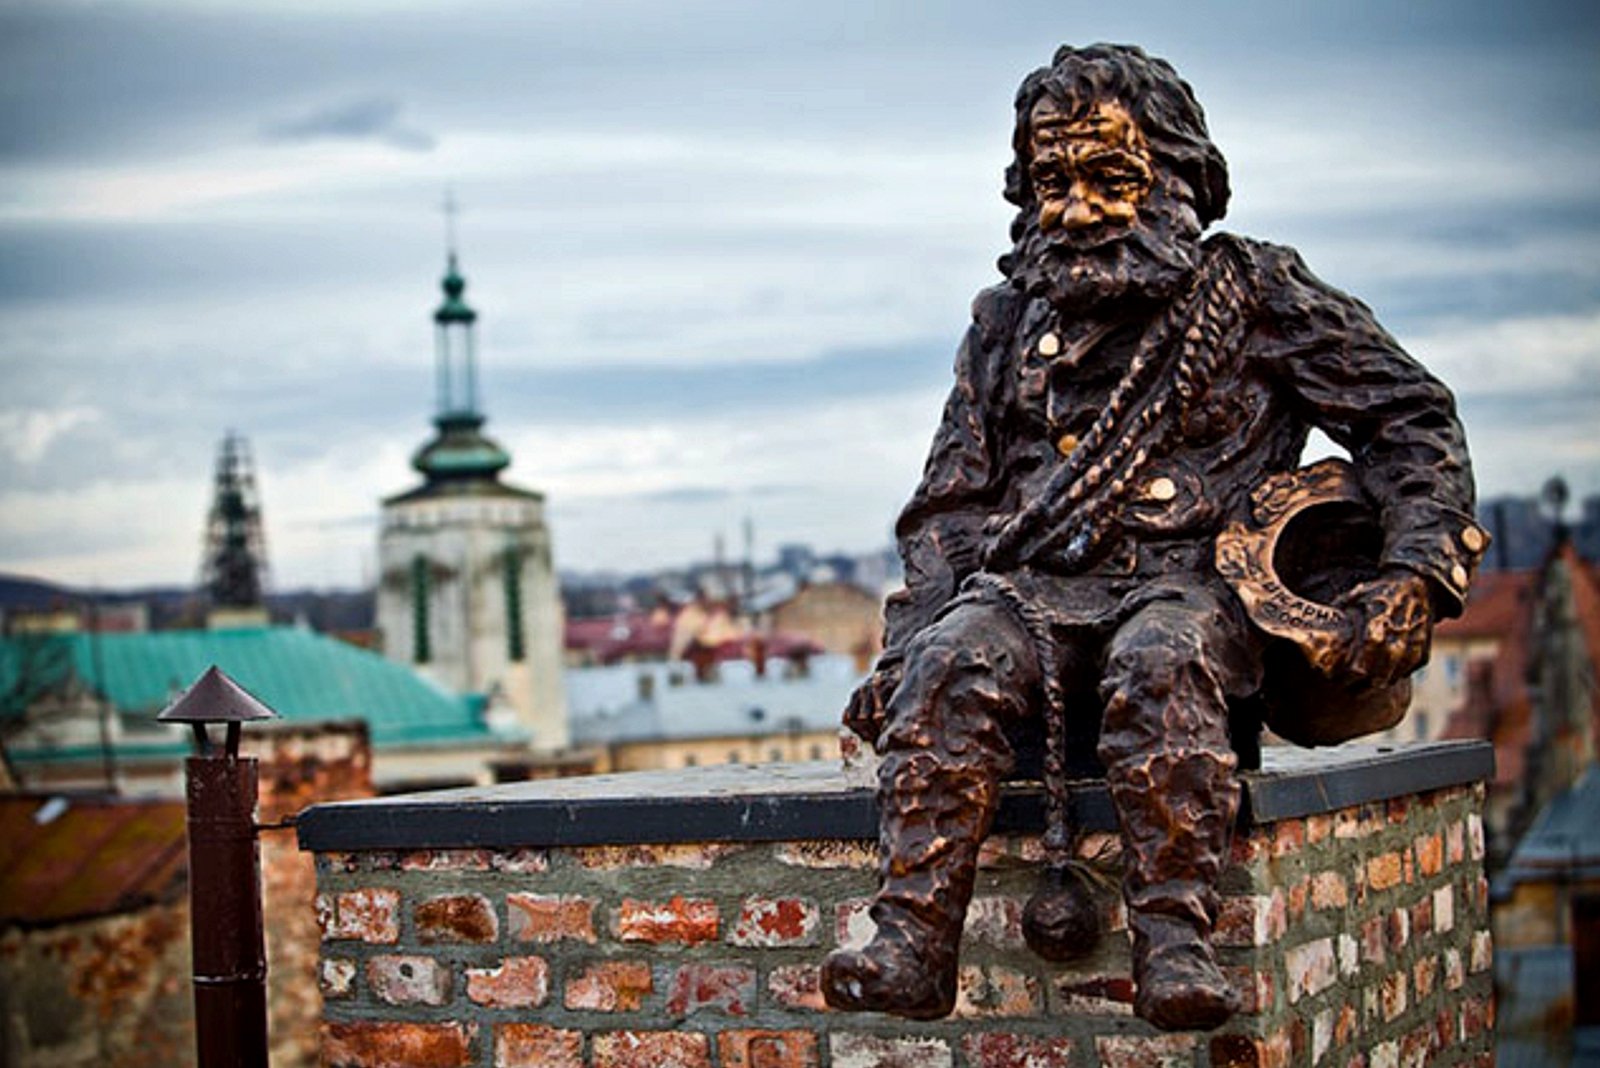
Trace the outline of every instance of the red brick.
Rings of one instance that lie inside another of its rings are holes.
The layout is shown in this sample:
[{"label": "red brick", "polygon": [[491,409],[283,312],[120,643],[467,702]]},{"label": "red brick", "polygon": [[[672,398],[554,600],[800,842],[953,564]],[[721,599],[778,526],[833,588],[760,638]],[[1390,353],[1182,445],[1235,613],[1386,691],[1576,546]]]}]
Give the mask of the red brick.
[{"label": "red brick", "polygon": [[1493,1026],[1489,1014],[1489,1008],[1483,999],[1476,998],[1466,998],[1461,1001],[1460,1037],[1463,1041],[1473,1038],[1488,1031]]},{"label": "red brick", "polygon": [[1309,894],[1309,882],[1305,879],[1301,879],[1290,888],[1287,897],[1287,911],[1289,922],[1294,925],[1301,921],[1305,912]]},{"label": "red brick", "polygon": [[543,895],[527,893],[515,893],[507,895],[510,938],[514,940],[547,944],[562,941],[578,941],[592,944],[597,941],[593,920],[596,905],[593,900],[575,895]]},{"label": "red brick", "polygon": [[1406,1034],[1401,1040],[1400,1053],[1401,1068],[1425,1068],[1431,1049],[1432,1042],[1431,1025]]},{"label": "red brick", "polygon": [[835,907],[835,941],[840,948],[858,949],[866,945],[876,931],[876,925],[869,913],[871,900],[867,898],[853,898],[839,902]]},{"label": "red brick", "polygon": [[1383,978],[1379,992],[1381,1011],[1385,1021],[1392,1021],[1404,1013],[1409,1005],[1407,993],[1407,977],[1404,971],[1396,971]]},{"label": "red brick", "polygon": [[1240,998],[1242,1012],[1246,1014],[1258,1014],[1271,1011],[1274,1004],[1275,987],[1273,973],[1248,966],[1225,966],[1223,970]]},{"label": "red brick", "polygon": [[954,1012],[956,1016],[971,1018],[1013,1017],[1036,1015],[1042,1011],[1043,1001],[1040,984],[1037,979],[1016,970],[997,966],[963,966],[959,973],[957,1002]]},{"label": "red brick", "polygon": [[1331,815],[1324,814],[1305,817],[1307,844],[1317,844],[1326,840],[1332,835],[1333,819]]},{"label": "red brick", "polygon": [[1303,998],[1313,996],[1332,986],[1338,976],[1332,937],[1319,939],[1290,949],[1284,954],[1287,999],[1291,1005]]},{"label": "red brick", "polygon": [[667,1004],[667,1011],[674,1016],[686,1016],[702,1010],[717,1011],[729,1016],[740,1017],[749,1015],[756,1004],[756,974],[753,968],[741,966],[694,963],[680,966],[674,974]]},{"label": "red brick", "polygon": [[820,990],[820,969],[811,965],[784,965],[770,969],[767,980],[767,992],[773,1001],[788,1009],[820,1012],[829,1011]]},{"label": "red brick", "polygon": [[1306,843],[1306,831],[1304,821],[1300,819],[1284,819],[1274,825],[1272,856],[1279,858],[1302,851]]},{"label": "red brick", "polygon": [[1360,935],[1361,958],[1364,962],[1382,966],[1386,960],[1386,921],[1384,917],[1378,916],[1364,921],[1361,926]]},{"label": "red brick", "polygon": [[869,1034],[835,1032],[828,1037],[832,1068],[950,1068],[953,1062],[952,1052],[946,1040],[930,1037],[892,1038]]},{"label": "red brick", "polygon": [[1476,861],[1484,859],[1485,853],[1485,846],[1484,827],[1481,815],[1475,812],[1468,815],[1467,820],[1467,836],[1469,851],[1472,860]]},{"label": "red brick", "polygon": [[1417,960],[1413,965],[1412,978],[1415,997],[1419,1002],[1432,994],[1437,979],[1439,963],[1438,958],[1430,954]]},{"label": "red brick", "polygon": [[1469,971],[1472,975],[1487,971],[1492,967],[1493,959],[1492,937],[1489,931],[1483,930],[1474,933],[1471,937]]},{"label": "red brick", "polygon": [[972,942],[986,944],[999,950],[1020,951],[1025,947],[1021,924],[1023,906],[1016,898],[1003,896],[979,896],[970,901],[963,935]]},{"label": "red brick", "polygon": [[1070,972],[1056,977],[1054,987],[1057,997],[1056,1012],[1063,1015],[1131,1015],[1134,992],[1133,980],[1128,976],[1108,974],[1085,976],[1080,972]]},{"label": "red brick", "polygon": [[493,853],[489,862],[494,870],[517,874],[533,874],[544,873],[549,870],[549,854],[547,850],[527,848]]},{"label": "red brick", "polygon": [[471,1047],[477,1028],[461,1023],[424,1023],[349,1021],[324,1023],[322,1030],[322,1062],[325,1068],[442,1068],[465,1068],[473,1059]]},{"label": "red brick", "polygon": [[649,844],[581,847],[575,850],[580,863],[584,868],[595,870],[614,870],[630,868],[653,868],[670,867],[694,870],[707,870],[714,866],[717,861],[745,847],[730,843],[667,843],[663,844]]},{"label": "red brick", "polygon": [[1391,851],[1369,859],[1366,865],[1367,881],[1373,891],[1382,891],[1400,885],[1404,877],[1403,867],[1399,853]]},{"label": "red brick", "polygon": [[1466,973],[1461,953],[1457,948],[1451,947],[1444,951],[1445,986],[1447,990],[1454,991],[1459,990],[1464,985]]},{"label": "red brick", "polygon": [[1069,1068],[1074,1043],[1071,1038],[1064,1037],[1056,1038],[992,1032],[967,1036],[961,1042],[966,1063],[973,1068]]},{"label": "red brick", "polygon": [[1358,1020],[1357,1013],[1352,1005],[1346,1004],[1340,1007],[1335,1025],[1334,1039],[1336,1045],[1341,1046],[1348,1044],[1356,1035]]},{"label": "red brick", "polygon": [[567,982],[564,1001],[566,1009],[604,1012],[636,1012],[654,989],[652,973],[648,963],[640,961],[607,961],[592,964]]},{"label": "red brick", "polygon": [[1437,831],[1430,834],[1419,836],[1413,841],[1418,870],[1423,877],[1432,877],[1442,871],[1444,862],[1444,847],[1442,835]]},{"label": "red brick", "polygon": [[[1291,1043],[1288,1034],[1281,1031],[1269,1036],[1262,1037],[1233,1034],[1215,1036],[1210,1040],[1209,1047],[1211,1068],[1289,1068],[1292,1055]],[[1188,1059],[1179,1059],[1177,1063],[1187,1066]],[[1113,1062],[1101,1062],[1109,1066]]]},{"label": "red brick", "polygon": [[1433,931],[1432,899],[1430,894],[1412,905],[1409,910],[1409,923],[1413,938],[1418,939],[1426,938]]},{"label": "red brick", "polygon": [[798,841],[782,843],[774,847],[774,855],[779,862],[793,866],[818,869],[872,869],[878,865],[878,847],[875,840],[843,840]]},{"label": "red brick", "polygon": [[442,895],[425,900],[414,908],[413,917],[418,938],[423,944],[442,943],[490,943],[498,940],[499,924],[495,911],[488,898],[478,894]]},{"label": "red brick", "polygon": [[1409,911],[1403,908],[1398,908],[1387,914],[1386,925],[1388,945],[1391,950],[1398,952],[1404,948],[1410,940],[1410,916]]},{"label": "red brick", "polygon": [[450,967],[431,957],[411,955],[381,955],[372,957],[367,963],[367,982],[375,997],[387,1003],[401,1005],[443,1005],[449,1001],[452,982]]},{"label": "red brick", "polygon": [[727,1030],[718,1035],[719,1057],[721,1068],[816,1068],[820,1064],[816,1033],[802,1030]]},{"label": "red brick", "polygon": [[1192,1034],[1175,1034],[1155,1037],[1131,1036],[1099,1036],[1095,1038],[1096,1051],[1102,1065],[1114,1065],[1118,1068],[1185,1068],[1193,1062],[1197,1037]]},{"label": "red brick", "polygon": [[358,971],[357,963],[352,960],[340,958],[324,958],[320,963],[318,975],[319,987],[324,997],[330,999],[348,998],[353,995],[355,979]]},{"label": "red brick", "polygon": [[743,902],[739,918],[728,939],[732,944],[749,947],[811,946],[816,944],[821,914],[813,903],[799,898],[773,898],[751,897]]},{"label": "red brick", "polygon": [[470,968],[466,970],[467,992],[469,999],[476,1004],[497,1008],[528,1008],[542,1006],[548,997],[549,981],[549,970],[545,960],[535,956],[505,958],[497,968]]},{"label": "red brick", "polygon": [[1229,862],[1232,866],[1247,867],[1257,861],[1270,847],[1257,833],[1235,835],[1231,845]]},{"label": "red brick", "polygon": [[1271,944],[1283,936],[1287,929],[1287,908],[1282,894],[1275,891],[1269,895],[1224,898],[1214,933],[1215,944],[1226,946],[1263,946]]},{"label": "red brick", "polygon": [[1386,803],[1387,821],[1392,825],[1399,826],[1408,822],[1415,802],[1412,796],[1390,798]]},{"label": "red brick", "polygon": [[1358,810],[1353,808],[1345,808],[1334,813],[1334,838],[1347,840],[1359,837],[1362,832]]},{"label": "red brick", "polygon": [[663,1031],[620,1031],[595,1034],[593,1038],[593,1068],[710,1068],[711,1063],[709,1038],[706,1034]]},{"label": "red brick", "polygon": [[505,1023],[495,1025],[495,1068],[583,1068],[583,1032],[527,1023]]},{"label": "red brick", "polygon": [[1447,885],[1434,890],[1432,897],[1433,927],[1437,933],[1447,933],[1454,929],[1454,894],[1451,886]]},{"label": "red brick", "polygon": [[1346,881],[1337,872],[1327,871],[1316,874],[1311,880],[1311,901],[1313,908],[1318,910],[1341,909],[1347,906],[1349,900]]},{"label": "red brick", "polygon": [[1449,863],[1453,865],[1462,863],[1465,858],[1465,824],[1461,822],[1454,822],[1445,829],[1446,843],[1446,854]]},{"label": "red brick", "polygon": [[318,918],[322,927],[324,940],[356,940],[373,943],[392,944],[398,941],[400,894],[394,889],[364,888],[340,893],[330,897],[324,894],[318,904]]},{"label": "red brick", "polygon": [[405,854],[400,861],[400,869],[410,871],[483,871],[489,868],[489,853],[485,850],[445,850],[418,851]]},{"label": "red brick", "polygon": [[614,931],[620,940],[627,942],[698,944],[718,939],[719,912],[714,901],[703,899],[689,899],[676,896],[664,903],[647,902],[625,898],[615,915]]}]

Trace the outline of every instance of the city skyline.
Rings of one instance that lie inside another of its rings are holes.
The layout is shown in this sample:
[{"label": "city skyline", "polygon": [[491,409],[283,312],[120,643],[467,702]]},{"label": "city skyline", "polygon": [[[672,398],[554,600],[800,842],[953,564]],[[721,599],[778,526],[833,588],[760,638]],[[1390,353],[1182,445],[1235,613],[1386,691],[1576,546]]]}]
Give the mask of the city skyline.
[{"label": "city skyline", "polygon": [[1458,392],[1483,496],[1535,493],[1548,475],[1565,475],[1576,498],[1600,492],[1600,226],[1597,16],[1576,3],[1399,10],[1372,1],[1307,13],[1255,2],[1207,12],[1164,2],[1116,12],[1091,4],[813,6],[804,11],[755,11],[730,3],[481,6],[451,14],[408,3],[260,4],[238,0],[223,6],[167,2],[15,4],[0,12],[0,175],[0,571],[104,587],[194,580],[217,441],[231,428],[254,447],[276,587],[353,585],[372,580],[379,498],[415,484],[408,457],[427,438],[433,406],[431,315],[444,265],[443,196],[455,191],[466,298],[479,312],[485,429],[514,455],[506,480],[547,493],[558,568],[636,570],[707,557],[719,531],[736,547],[743,518],[754,517],[763,558],[781,541],[863,552],[882,544],[920,469],[973,293],[994,281],[1011,210],[1000,198],[1016,83],[1064,41],[1131,40],[1171,60],[1194,86],[1233,172],[1234,206],[1222,228],[1299,247],[1317,274],[1371,304],[1389,330]]}]

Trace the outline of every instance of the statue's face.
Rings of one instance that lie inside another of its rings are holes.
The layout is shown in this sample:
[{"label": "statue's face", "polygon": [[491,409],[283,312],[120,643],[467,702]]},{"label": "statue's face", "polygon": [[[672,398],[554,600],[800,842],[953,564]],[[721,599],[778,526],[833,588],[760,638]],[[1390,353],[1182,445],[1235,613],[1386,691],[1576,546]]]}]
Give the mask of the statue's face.
[{"label": "statue's face", "polygon": [[1031,142],[1029,178],[1037,199],[1040,231],[1048,234],[1060,229],[1075,233],[1102,226],[1110,237],[1132,226],[1154,183],[1154,165],[1143,135],[1124,107],[1116,101],[1099,102],[1086,112],[1071,113],[1047,95],[1030,112]]}]

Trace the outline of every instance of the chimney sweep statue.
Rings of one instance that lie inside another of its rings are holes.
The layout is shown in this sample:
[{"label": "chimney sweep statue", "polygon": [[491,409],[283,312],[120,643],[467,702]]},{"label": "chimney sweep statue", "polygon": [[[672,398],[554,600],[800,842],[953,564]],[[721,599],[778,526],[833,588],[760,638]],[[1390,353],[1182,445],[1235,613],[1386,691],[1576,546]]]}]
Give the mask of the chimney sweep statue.
[{"label": "chimney sweep statue", "polygon": [[[1092,949],[1100,921],[1074,868],[1066,777],[1099,761],[1120,823],[1138,1015],[1164,1029],[1212,1029],[1238,1007],[1210,946],[1221,874],[1239,807],[1238,754],[1252,755],[1261,722],[1303,744],[1331,743],[1394,724],[1405,708],[1409,674],[1425,660],[1435,619],[1457,615],[1488,536],[1474,524],[1471,469],[1451,394],[1398,346],[1361,303],[1316,279],[1293,250],[1206,229],[1227,208],[1228,172],[1190,88],[1168,63],[1129,46],[1065,47],[1021,84],[1005,197],[1018,207],[1001,283],[979,293],[923,479],[896,524],[907,585],[889,601],[884,655],[850,700],[844,721],[879,751],[881,883],[871,908],[877,934],[863,949],[835,951],[823,964],[823,994],[834,1008],[940,1018],[955,1004],[959,937],[1001,785],[1034,746],[1049,800],[1044,881],[1023,914],[1028,943],[1045,959],[1068,960]],[[1296,470],[1310,428],[1320,428],[1351,456]]]}]

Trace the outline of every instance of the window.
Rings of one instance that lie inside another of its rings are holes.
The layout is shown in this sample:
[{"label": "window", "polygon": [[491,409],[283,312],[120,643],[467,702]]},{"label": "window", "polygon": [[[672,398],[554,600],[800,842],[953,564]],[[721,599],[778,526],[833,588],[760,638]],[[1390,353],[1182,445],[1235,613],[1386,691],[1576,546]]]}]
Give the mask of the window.
[{"label": "window", "polygon": [[783,755],[781,749],[775,747],[768,750],[768,758],[769,762],[779,762],[783,760]]},{"label": "window", "polygon": [[730,750],[727,755],[727,763],[732,764],[740,763],[740,753],[736,750]]},{"label": "window", "polygon": [[1428,714],[1424,711],[1418,710],[1414,716],[1414,736],[1415,740],[1425,740],[1429,737],[1428,732],[1429,719]]},{"label": "window", "polygon": [[508,657],[513,663],[525,660],[525,651],[520,584],[521,560],[519,552],[514,548],[507,548],[503,554],[502,562],[507,628]]},{"label": "window", "polygon": [[429,571],[426,559],[421,553],[413,557],[411,565],[411,575],[413,618],[413,660],[419,664],[428,663],[431,659],[429,616]]},{"label": "window", "polygon": [[823,753],[821,745],[813,744],[809,750],[809,759],[814,760],[819,760],[823,759]]},{"label": "window", "polygon": [[695,767],[698,763],[698,758],[696,754],[691,752],[684,755],[683,762],[683,767]]}]

